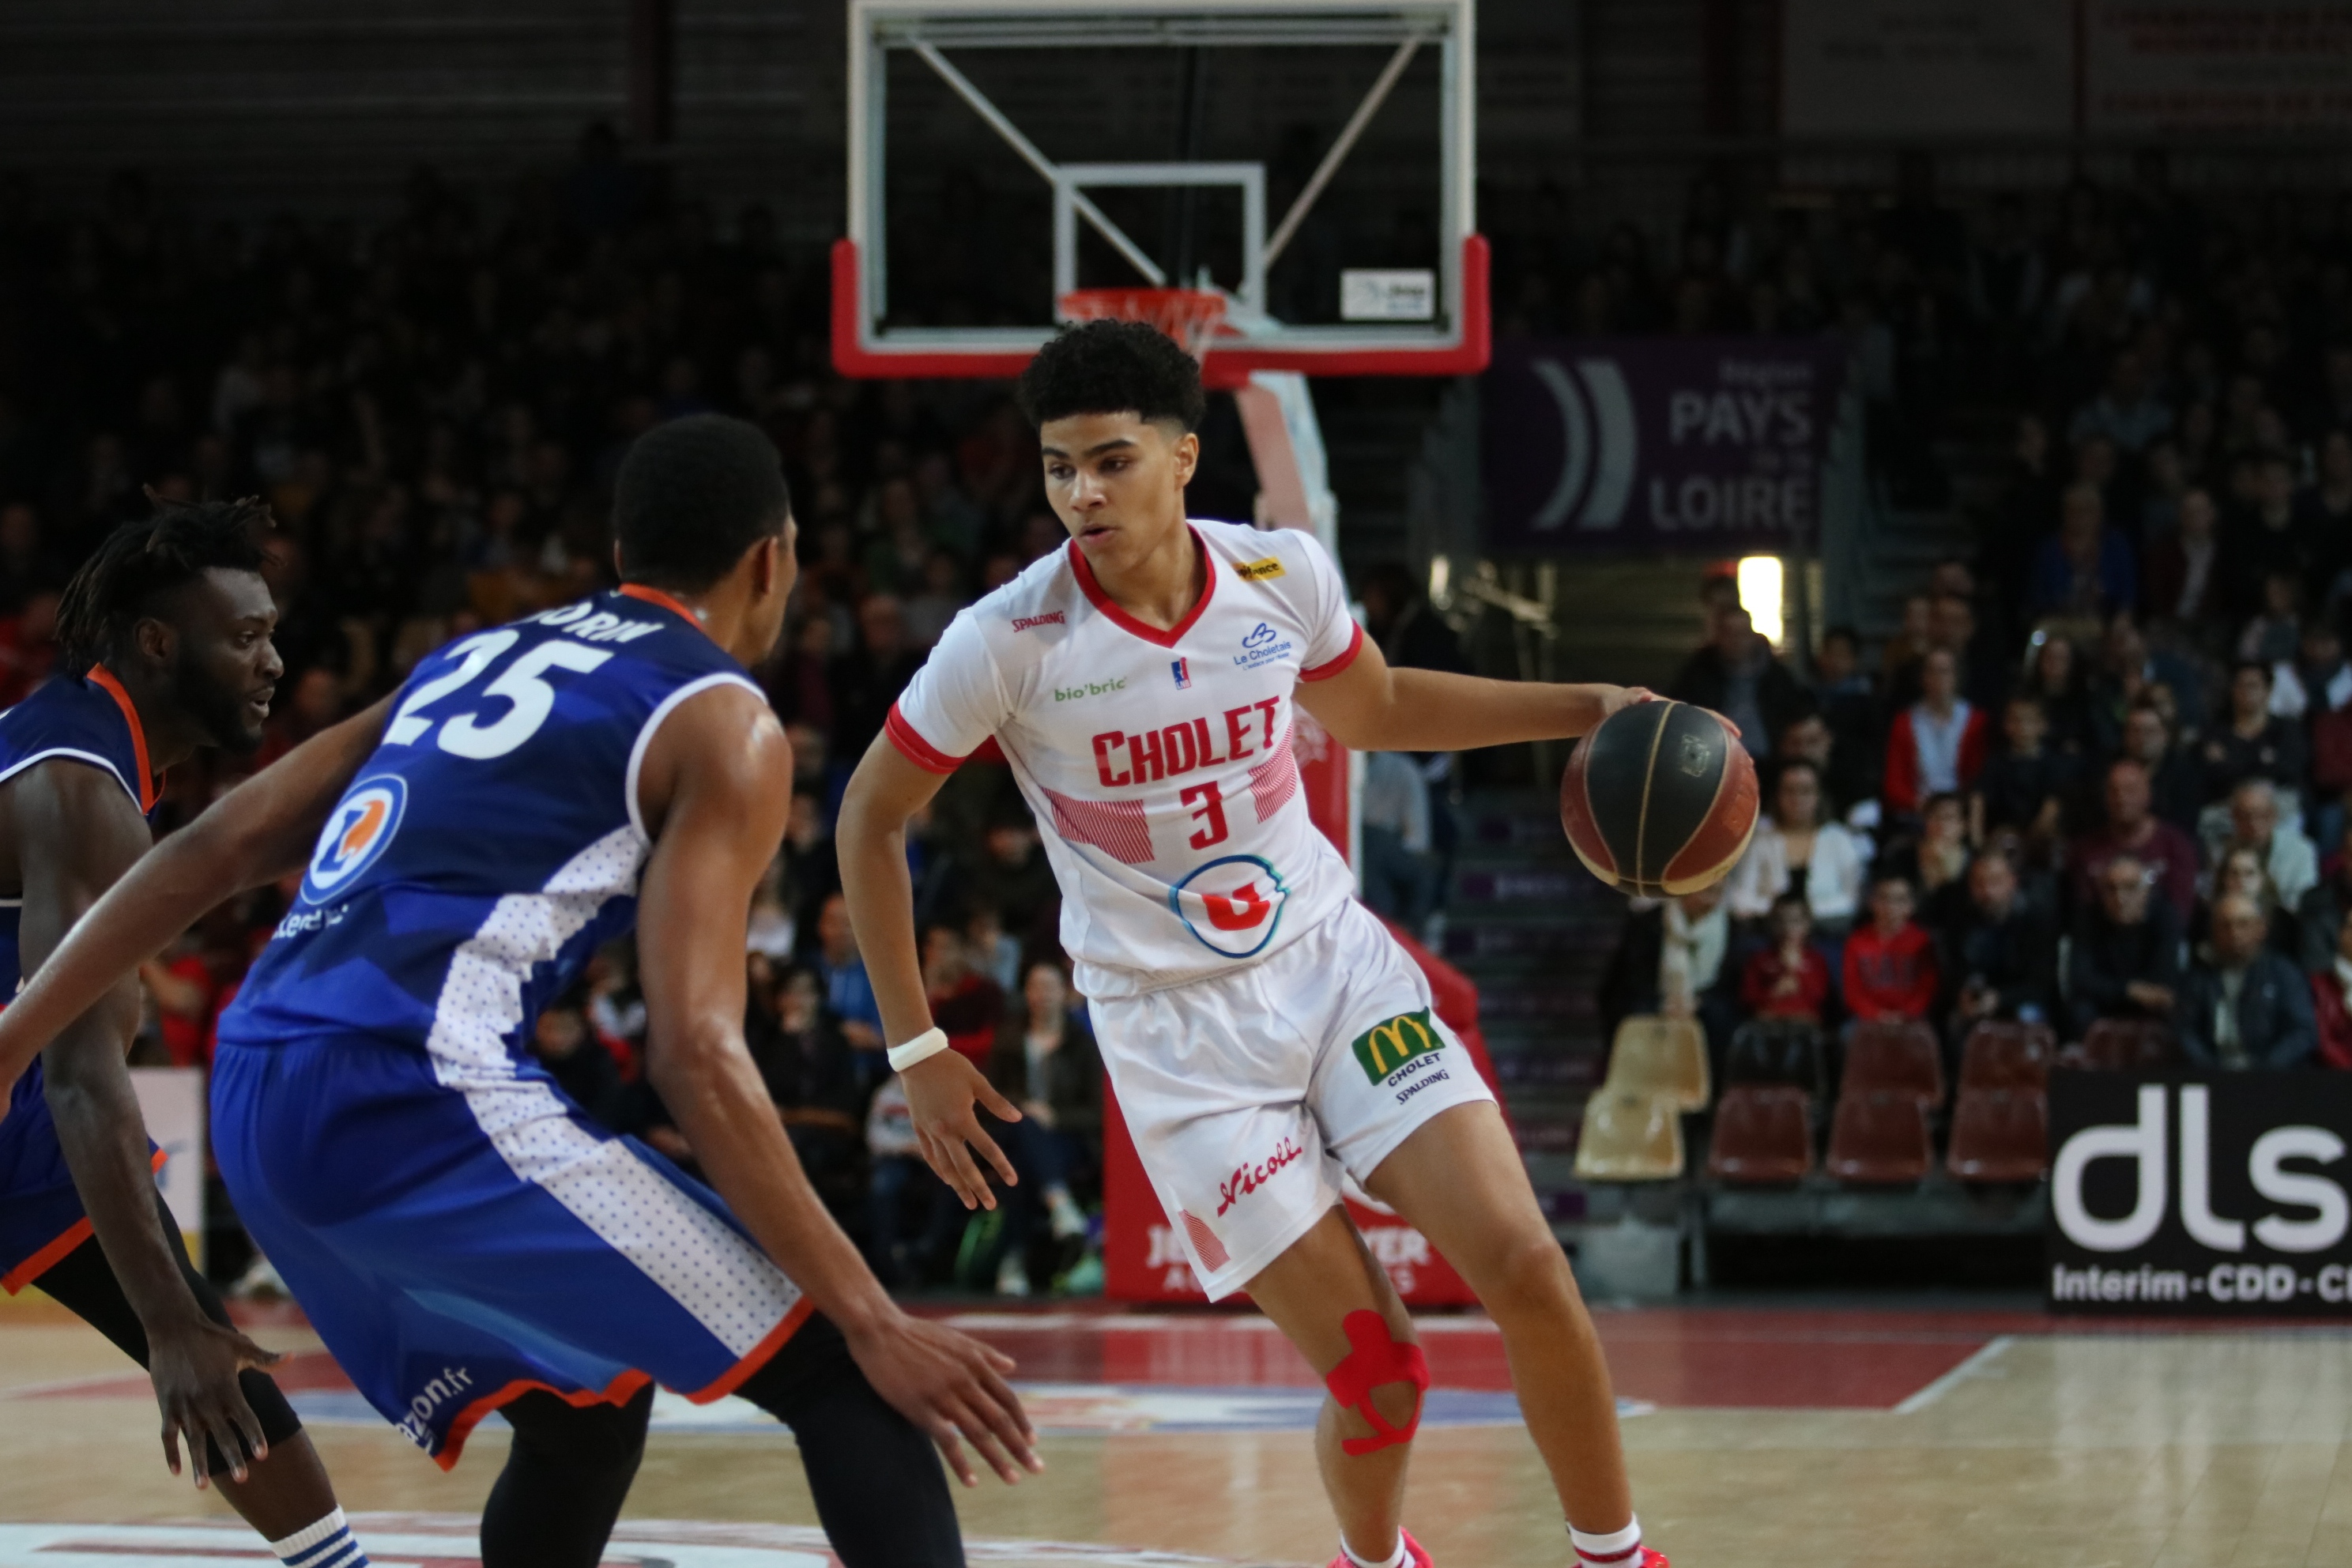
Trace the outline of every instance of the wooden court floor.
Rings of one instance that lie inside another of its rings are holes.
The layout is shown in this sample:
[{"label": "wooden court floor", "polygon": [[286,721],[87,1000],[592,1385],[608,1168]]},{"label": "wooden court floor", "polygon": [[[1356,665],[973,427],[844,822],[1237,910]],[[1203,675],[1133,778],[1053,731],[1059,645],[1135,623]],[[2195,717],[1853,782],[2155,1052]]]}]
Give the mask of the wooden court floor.
[{"label": "wooden court floor", "polygon": [[[2352,1567],[2352,1332],[2330,1329],[2098,1332],[2020,1312],[1707,1308],[1602,1312],[1643,1521],[1680,1568],[2227,1568]],[[1273,1334],[1249,1317],[1049,1313],[963,1318],[1023,1358],[1051,1471],[1013,1490],[990,1483],[961,1499],[976,1563],[1323,1564],[1335,1550],[1301,1431],[1316,1393]],[[118,1568],[122,1563],[265,1562],[216,1502],[166,1477],[154,1453],[152,1404],[109,1346],[38,1302],[0,1309],[0,1568]],[[818,1568],[825,1562],[788,1436],[747,1410],[665,1403],[611,1563],[679,1568]],[[1448,1319],[1427,1334],[1437,1391],[1416,1458],[1408,1521],[1446,1568],[1568,1562],[1541,1467],[1510,1415],[1498,1342],[1478,1320]],[[456,1474],[446,1477],[365,1411],[299,1323],[257,1327],[263,1342],[295,1353],[286,1377],[353,1512],[380,1563],[470,1564],[467,1524],[497,1471],[504,1431],[486,1425]]]}]

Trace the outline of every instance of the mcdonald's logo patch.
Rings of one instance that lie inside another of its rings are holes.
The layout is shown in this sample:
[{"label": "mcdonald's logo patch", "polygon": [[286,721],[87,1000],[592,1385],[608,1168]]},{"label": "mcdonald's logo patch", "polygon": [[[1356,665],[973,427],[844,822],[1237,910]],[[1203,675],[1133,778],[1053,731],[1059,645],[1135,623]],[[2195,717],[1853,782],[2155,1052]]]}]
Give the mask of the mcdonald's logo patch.
[{"label": "mcdonald's logo patch", "polygon": [[1243,581],[1265,581],[1283,577],[1286,572],[1280,560],[1274,557],[1267,557],[1256,561],[1235,564],[1234,571]]},{"label": "mcdonald's logo patch", "polygon": [[1371,1083],[1381,1085],[1413,1059],[1441,1050],[1444,1042],[1434,1030],[1431,1011],[1425,1009],[1396,1016],[1370,1028],[1352,1042],[1353,1054]]}]

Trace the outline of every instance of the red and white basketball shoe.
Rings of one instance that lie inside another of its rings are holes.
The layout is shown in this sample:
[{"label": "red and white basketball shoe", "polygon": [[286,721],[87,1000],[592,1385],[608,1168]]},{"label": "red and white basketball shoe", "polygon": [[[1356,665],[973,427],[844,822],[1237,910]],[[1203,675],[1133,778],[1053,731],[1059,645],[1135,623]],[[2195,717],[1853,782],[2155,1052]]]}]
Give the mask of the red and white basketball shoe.
[{"label": "red and white basketball shoe", "polygon": [[[1404,1568],[1434,1568],[1433,1558],[1406,1531],[1399,1530],[1405,1551]],[[1330,1564],[1328,1568],[1355,1568],[1344,1550]]]},{"label": "red and white basketball shoe", "polygon": [[[1671,1568],[1665,1554],[1643,1543],[1629,1551],[1629,1554],[1615,1568]],[[1591,1561],[1578,1555],[1576,1560],[1580,1565]]]}]

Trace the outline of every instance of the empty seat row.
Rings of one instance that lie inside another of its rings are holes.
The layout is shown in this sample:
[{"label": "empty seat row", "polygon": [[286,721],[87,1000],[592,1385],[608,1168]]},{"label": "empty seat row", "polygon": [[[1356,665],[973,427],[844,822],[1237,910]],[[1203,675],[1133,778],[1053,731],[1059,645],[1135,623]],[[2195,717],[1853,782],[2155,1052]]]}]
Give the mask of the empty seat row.
[{"label": "empty seat row", "polygon": [[1580,1180],[1638,1181],[1672,1179],[1682,1174],[1686,1162],[1680,1121],[1683,1113],[1706,1110],[1711,1097],[1710,1072],[1703,1031],[1696,1019],[1640,1016],[1625,1018],[1613,1038],[1605,1083],[1586,1103],[1575,1169]]},{"label": "empty seat row", "polygon": [[[1841,1090],[1831,1123],[1825,1168],[1832,1176],[1856,1184],[1910,1184],[1925,1177],[1935,1163],[1929,1114],[1944,1102],[1943,1063],[1934,1035],[1924,1025],[1873,1023],[1857,1026],[1848,1039]],[[1957,1179],[1975,1183],[2034,1181],[2047,1166],[2045,1081],[2054,1053],[2054,1037],[2045,1026],[1989,1021],[1975,1026],[1966,1043],[1945,1168]],[[1812,1170],[1811,1100],[1801,1087],[1793,1084],[1734,1082],[1718,1104],[1709,1152],[1708,1172],[1719,1180],[1742,1184],[1788,1183]],[[1769,1051],[1751,1051],[1749,1059],[1769,1058]]]},{"label": "empty seat row", "polygon": [[[1956,1180],[1983,1184],[2035,1181],[2048,1169],[2045,1085],[2053,1065],[2116,1069],[2162,1066],[2173,1059],[2172,1037],[2160,1025],[2105,1020],[2081,1042],[2060,1050],[2046,1025],[1987,1020],[1975,1026],[1964,1045],[1944,1164]],[[1587,1102],[1575,1165],[1580,1179],[1647,1182],[1679,1177],[1686,1165],[1681,1116],[1708,1105],[1710,1084],[1704,1038],[1695,1020],[1641,1016],[1624,1020],[1613,1043],[1607,1080]],[[1946,1101],[1943,1060],[1935,1035],[1925,1024],[1870,1023],[1851,1031],[1822,1167],[1837,1179],[1859,1184],[1906,1185],[1924,1178],[1936,1163],[1930,1118]],[[1706,1168],[1715,1179],[1741,1185],[1796,1182],[1816,1169],[1815,1107],[1825,1101],[1831,1079],[1825,1036],[1812,1026],[1751,1022],[1736,1034],[1726,1065],[1727,1086],[1716,1109]]]}]

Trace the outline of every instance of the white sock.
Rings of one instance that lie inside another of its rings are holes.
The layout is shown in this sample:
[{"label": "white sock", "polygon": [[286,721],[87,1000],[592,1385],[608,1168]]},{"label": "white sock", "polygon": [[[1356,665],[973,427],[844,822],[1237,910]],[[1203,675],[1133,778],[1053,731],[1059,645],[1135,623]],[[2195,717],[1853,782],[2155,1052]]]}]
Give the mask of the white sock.
[{"label": "white sock", "polygon": [[1408,1556],[1401,1530],[1397,1544],[1391,1555],[1382,1559],[1372,1559],[1359,1555],[1342,1538],[1342,1553],[1346,1560],[1357,1568],[1402,1568]]},{"label": "white sock", "polygon": [[269,1542],[270,1550],[289,1568],[369,1568],[369,1559],[352,1534],[342,1510],[339,1509],[291,1536]]},{"label": "white sock", "polygon": [[1618,1531],[1604,1535],[1586,1533],[1570,1526],[1570,1533],[1580,1568],[1639,1568],[1642,1534],[1637,1517]]}]

